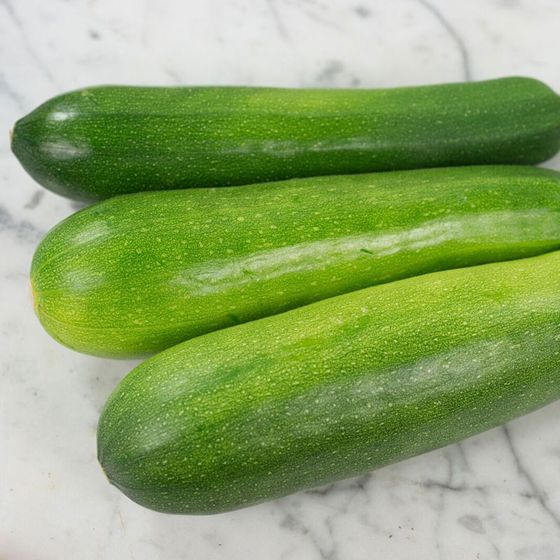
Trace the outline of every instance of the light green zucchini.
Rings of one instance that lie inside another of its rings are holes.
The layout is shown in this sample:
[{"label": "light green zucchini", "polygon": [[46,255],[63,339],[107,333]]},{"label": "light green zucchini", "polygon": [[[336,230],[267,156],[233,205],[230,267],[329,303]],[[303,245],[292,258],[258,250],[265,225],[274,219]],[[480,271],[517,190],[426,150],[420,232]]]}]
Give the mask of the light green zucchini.
[{"label": "light green zucchini", "polygon": [[201,334],[270,315],[356,289],[432,271],[529,256],[560,248],[560,173],[530,167],[492,166],[437,169],[304,179],[255,186],[143,193],[110,199],[75,214],[53,229],[43,240],[34,257],[31,276],[37,314],[47,331],[58,341],[81,352],[110,357],[140,356],[158,351]]}]

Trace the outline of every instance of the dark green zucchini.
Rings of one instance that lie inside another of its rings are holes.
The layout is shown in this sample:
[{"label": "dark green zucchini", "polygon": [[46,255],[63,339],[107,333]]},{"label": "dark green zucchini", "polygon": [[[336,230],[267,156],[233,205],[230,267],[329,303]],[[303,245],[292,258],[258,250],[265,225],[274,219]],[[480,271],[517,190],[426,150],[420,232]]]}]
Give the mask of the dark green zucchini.
[{"label": "dark green zucchini", "polygon": [[110,481],[137,503],[159,511],[174,513],[215,513],[242,507],[359,474],[454,442],[501,424],[560,397],[560,251],[532,258],[434,273],[353,292],[275,316],[201,336],[170,349],[141,364],[120,383],[106,405],[98,427],[98,457]]},{"label": "dark green zucchini", "polygon": [[560,99],[544,83],[528,78],[505,78],[489,81],[377,90],[336,90],[233,87],[138,87],[108,86],[83,89],[53,98],[16,123],[11,147],[26,170],[43,186],[73,198],[94,199],[138,191],[248,184],[296,177],[471,164],[506,163],[537,163],[554,155],[560,147]]},{"label": "dark green zucchini", "polygon": [[37,313],[47,331],[63,344],[83,352],[112,357],[136,356],[155,352],[204,333],[273,314],[356,289],[430,271],[529,256],[560,248],[560,173],[530,167],[496,166],[437,169],[304,179],[242,187],[144,193],[113,198],[79,212],[53,229],[43,240],[34,257],[31,275]]}]

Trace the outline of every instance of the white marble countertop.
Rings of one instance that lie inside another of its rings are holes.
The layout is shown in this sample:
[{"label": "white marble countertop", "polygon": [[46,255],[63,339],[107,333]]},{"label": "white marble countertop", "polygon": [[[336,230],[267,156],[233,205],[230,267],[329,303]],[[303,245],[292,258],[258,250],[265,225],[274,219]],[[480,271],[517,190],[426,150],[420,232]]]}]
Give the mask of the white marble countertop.
[{"label": "white marble countertop", "polygon": [[560,5],[559,0],[271,0],[138,1],[128,0],[0,0],[0,121],[5,132],[0,139],[0,326],[2,338],[0,358],[0,560],[119,559],[148,560],[265,558],[269,560],[478,559],[552,560],[560,557],[560,403],[469,440],[375,472],[367,476],[236,512],[208,517],[165,516],[140,508],[107,484],[95,458],[95,431],[100,408],[120,377],[135,364],[80,356],[56,344],[42,331],[33,313],[28,292],[28,272],[34,248],[48,229],[78,206],[37,187],[10,154],[7,131],[14,121],[54,94],[73,88],[100,83],[171,84],[247,84],[301,86],[350,86],[373,87],[487,78],[513,74],[539,77],[559,91]]}]

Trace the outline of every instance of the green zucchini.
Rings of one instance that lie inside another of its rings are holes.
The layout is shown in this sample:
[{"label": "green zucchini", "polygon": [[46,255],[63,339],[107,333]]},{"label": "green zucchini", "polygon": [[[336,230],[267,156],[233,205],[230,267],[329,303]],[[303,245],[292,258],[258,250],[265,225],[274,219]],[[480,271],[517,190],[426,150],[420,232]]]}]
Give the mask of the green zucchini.
[{"label": "green zucchini", "polygon": [[54,228],[40,244],[33,260],[31,278],[37,313],[46,330],[61,343],[82,352],[111,357],[132,357],[155,352],[204,333],[284,311],[325,298],[383,282],[437,270],[534,255],[560,248],[560,173],[531,167],[496,166],[435,169],[304,179],[242,187],[142,193],[110,199],[79,212]]},{"label": "green zucchini", "polygon": [[449,444],[506,422],[560,397],[560,251],[541,256],[428,274],[346,294],[275,316],[201,336],[176,346],[144,362],[123,379],[106,404],[98,428],[98,457],[110,481],[137,503],[166,513],[215,513],[235,509],[355,475]]},{"label": "green zucchini", "polygon": [[527,78],[504,78],[488,81],[376,90],[339,90],[232,87],[141,87],[107,86],[83,89],[54,97],[16,123],[11,148],[27,171],[41,184],[54,191],[78,199],[94,199],[138,191],[248,184],[298,177],[471,164],[507,163],[528,164],[540,162],[554,155],[560,147],[560,98],[540,81]]}]

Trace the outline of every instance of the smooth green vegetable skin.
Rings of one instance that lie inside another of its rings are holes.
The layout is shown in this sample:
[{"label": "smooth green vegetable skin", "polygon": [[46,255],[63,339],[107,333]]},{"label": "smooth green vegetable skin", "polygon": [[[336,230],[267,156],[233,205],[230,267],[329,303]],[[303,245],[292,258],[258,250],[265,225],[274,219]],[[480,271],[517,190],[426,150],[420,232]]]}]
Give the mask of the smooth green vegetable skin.
[{"label": "smooth green vegetable skin", "polygon": [[539,81],[527,78],[506,78],[488,81],[378,90],[339,90],[232,87],[136,87],[108,86],[88,88],[56,96],[16,123],[11,147],[23,166],[40,184],[71,198],[94,199],[138,191],[248,184],[296,177],[471,164],[507,163],[534,164],[553,156],[560,147],[560,100],[552,90]]},{"label": "smooth green vegetable skin", "polygon": [[436,270],[529,256],[560,248],[560,173],[529,167],[499,166],[438,169],[306,179],[244,187],[144,193],[114,198],[79,212],[52,230],[42,242],[34,257],[31,275],[37,313],[46,330],[58,341],[81,352],[114,357],[137,356],[155,352],[204,333],[285,311],[308,303],[375,284]]},{"label": "smooth green vegetable skin", "polygon": [[106,405],[98,427],[98,458],[111,481],[133,500],[149,508],[170,513],[214,513],[238,508],[352,476],[454,442],[508,421],[560,397],[560,251],[532,258],[428,274],[354,292],[275,316],[202,336],[165,351],[140,365],[121,382]]}]

